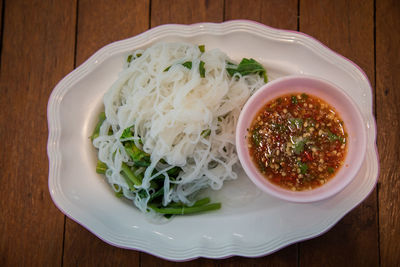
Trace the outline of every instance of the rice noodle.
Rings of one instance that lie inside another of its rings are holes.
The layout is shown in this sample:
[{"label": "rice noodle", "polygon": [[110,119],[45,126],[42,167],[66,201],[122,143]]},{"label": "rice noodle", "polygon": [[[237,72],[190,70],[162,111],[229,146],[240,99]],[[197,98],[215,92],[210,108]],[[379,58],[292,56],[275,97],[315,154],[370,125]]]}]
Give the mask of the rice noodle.
[{"label": "rice noodle", "polygon": [[[121,162],[129,163],[129,157],[125,151],[120,139],[123,130],[133,125],[133,140],[138,147],[151,155],[151,165],[144,172],[142,184],[136,190],[150,190],[150,182],[155,176],[165,175],[163,205],[179,201],[189,204],[193,203],[195,194],[204,188],[220,189],[225,181],[237,178],[237,174],[233,170],[233,166],[239,163],[235,149],[235,126],[241,108],[252,93],[264,83],[258,75],[242,76],[237,74],[232,78],[226,73],[226,62],[230,60],[224,53],[217,49],[202,53],[196,45],[184,43],[159,43],[146,49],[134,52],[142,55],[134,59],[120,74],[118,79],[104,96],[106,120],[100,129],[100,136],[93,141],[94,146],[99,149],[98,158],[109,166],[106,175],[109,183],[115,188],[122,188],[125,197],[132,200],[141,211],[147,211],[147,204],[149,197],[142,198],[137,192],[131,192],[121,173]],[[175,181],[168,176],[167,171],[171,166],[180,166],[182,170]],[[199,62],[203,60],[206,73],[203,79],[199,74]],[[192,62],[191,70],[181,64],[188,61]],[[114,135],[107,135],[111,127]],[[205,135],[203,131],[208,131],[209,135]],[[167,163],[163,165],[161,158]]]}]

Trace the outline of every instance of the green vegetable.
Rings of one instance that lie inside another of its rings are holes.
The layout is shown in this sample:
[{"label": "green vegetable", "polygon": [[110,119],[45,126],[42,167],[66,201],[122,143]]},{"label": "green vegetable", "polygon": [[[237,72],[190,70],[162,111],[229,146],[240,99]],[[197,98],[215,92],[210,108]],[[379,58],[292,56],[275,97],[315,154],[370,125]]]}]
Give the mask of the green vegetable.
[{"label": "green vegetable", "polygon": [[210,198],[206,197],[206,198],[201,199],[195,202],[192,206],[188,206],[180,202],[171,203],[167,206],[170,207],[191,207],[202,206],[210,203],[211,202]]},{"label": "green vegetable", "polygon": [[328,136],[329,141],[333,142],[337,140],[338,140],[342,143],[345,143],[345,139],[342,137],[334,134],[330,131],[328,130],[327,136]]},{"label": "green vegetable", "polygon": [[306,140],[300,140],[296,142],[295,142],[293,150],[295,154],[299,155],[300,154],[304,151],[305,141]]},{"label": "green vegetable", "polygon": [[334,174],[334,168],[332,167],[328,167],[327,169],[328,173],[332,174],[333,172]]},{"label": "green vegetable", "polygon": [[200,60],[199,69],[200,77],[205,78],[205,67],[204,69],[205,62],[201,61]]},{"label": "green vegetable", "polygon": [[127,57],[127,63],[131,63],[134,59],[138,58],[143,54],[139,53],[135,55],[136,56],[132,55],[132,54]]},{"label": "green vegetable", "polygon": [[96,171],[97,173],[101,174],[105,174],[105,173],[108,168],[106,164],[99,160],[97,160]]},{"label": "green vegetable", "polygon": [[164,195],[164,187],[161,187],[159,190],[152,194],[151,195],[149,201],[150,202],[151,202],[155,199],[159,197]]},{"label": "green vegetable", "polygon": [[131,137],[133,137],[132,132],[132,130],[130,130],[134,127],[132,126],[130,127],[129,127],[125,129],[124,130],[120,138],[121,139],[125,139]]},{"label": "green vegetable", "polygon": [[136,186],[140,186],[142,182],[140,177],[137,177],[131,169],[127,164],[123,162],[121,166],[122,171],[131,182]]},{"label": "green vegetable", "polygon": [[130,179],[129,178],[123,171],[121,174],[122,178],[123,177],[126,182],[128,186],[131,191],[135,191],[137,189],[134,186],[134,184],[132,180]]},{"label": "green vegetable", "polygon": [[137,193],[141,199],[147,198],[148,196],[148,194],[146,190],[142,189],[137,192]]},{"label": "green vegetable", "polygon": [[305,174],[307,172],[308,168],[309,168],[307,164],[302,162],[298,162],[298,165],[300,169],[301,174]]},{"label": "green vegetable", "polygon": [[201,53],[204,53],[205,51],[205,45],[199,45],[198,47]]},{"label": "green vegetable", "polygon": [[304,100],[308,98],[308,95],[306,93],[302,93],[301,96],[302,100],[303,98]]},{"label": "green vegetable", "polygon": [[[187,68],[190,69],[192,68],[192,63],[191,61],[187,61],[181,64],[182,65]],[[173,66],[170,66],[165,69],[164,68],[164,72],[166,72]]]},{"label": "green vegetable", "polygon": [[226,69],[229,75],[233,76],[237,73],[238,73],[243,76],[249,75],[252,74],[259,74],[261,78],[262,77],[264,78],[264,82],[267,83],[268,81],[265,68],[259,63],[256,60],[243,58],[241,62],[236,67],[236,65],[229,62],[227,62],[227,66]]},{"label": "green vegetable", "polygon": [[101,112],[99,115],[98,123],[97,123],[95,128],[93,132],[91,137],[91,141],[92,141],[99,136],[99,133],[101,125],[102,125],[106,118],[105,113],[106,112]]},{"label": "green vegetable", "polygon": [[119,198],[121,198],[123,195],[123,191],[121,190],[117,192],[115,192],[115,196]]},{"label": "green vegetable", "polygon": [[193,68],[192,67],[192,62],[191,61],[187,61],[187,62],[182,63],[183,66],[189,69]]},{"label": "green vegetable", "polygon": [[130,63],[132,61],[133,57],[133,55],[129,55],[127,58],[127,62]]},{"label": "green vegetable", "polygon": [[[204,78],[205,76],[205,67],[204,69],[205,62],[201,61],[200,60],[199,67],[199,72],[201,77]],[[192,69],[192,63],[191,61],[187,61],[181,64],[182,65],[187,68],[190,69]],[[164,72],[168,71],[171,67],[170,65],[169,67],[167,67],[164,71]]]},{"label": "green vegetable", "polygon": [[289,118],[289,126],[291,130],[301,129],[303,125],[303,120],[300,118]]},{"label": "green vegetable", "polygon": [[297,97],[295,96],[291,96],[291,100],[292,104],[297,104],[298,102]]},{"label": "green vegetable", "polygon": [[285,131],[286,129],[286,128],[283,124],[275,123],[271,123],[271,127],[276,130],[280,132],[281,133]]},{"label": "green vegetable", "polygon": [[155,205],[150,205],[150,208],[157,212],[162,214],[181,215],[191,214],[196,213],[208,211],[217,210],[221,208],[221,203],[214,203],[206,205],[198,206],[187,207],[189,206],[177,207],[158,207]]},{"label": "green vegetable", "polygon": [[150,155],[147,153],[141,150],[132,142],[128,142],[124,145],[126,153],[129,155],[136,166],[146,167],[150,165]]},{"label": "green vegetable", "polygon": [[254,129],[252,133],[252,139],[253,143],[257,146],[259,146],[259,145],[261,141],[261,137],[258,131],[259,131],[258,129]]},{"label": "green vegetable", "polygon": [[206,137],[208,137],[211,133],[211,129],[205,129],[207,130],[203,130],[201,133],[201,136],[205,138]]},{"label": "green vegetable", "polygon": [[182,170],[180,167],[174,166],[176,167],[174,167],[167,171],[167,174],[172,177],[177,177],[178,175]]}]

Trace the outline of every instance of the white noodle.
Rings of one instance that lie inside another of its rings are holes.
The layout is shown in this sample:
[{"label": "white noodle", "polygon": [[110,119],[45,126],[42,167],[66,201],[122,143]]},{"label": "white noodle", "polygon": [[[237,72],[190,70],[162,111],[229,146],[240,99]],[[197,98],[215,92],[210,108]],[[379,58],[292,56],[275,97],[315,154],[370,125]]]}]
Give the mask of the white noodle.
[{"label": "white noodle", "polygon": [[[189,204],[193,203],[195,193],[204,188],[221,189],[225,180],[235,179],[237,175],[233,170],[233,166],[239,163],[235,149],[235,127],[241,108],[252,92],[263,84],[263,80],[257,75],[242,77],[238,74],[233,78],[226,73],[226,63],[229,59],[224,53],[217,49],[201,53],[196,45],[184,43],[159,43],[145,50],[136,51],[134,55],[142,54],[133,60],[120,74],[118,79],[104,96],[106,119],[101,128],[99,137],[92,142],[99,151],[98,158],[109,166],[106,175],[109,183],[115,188],[122,188],[124,196],[132,200],[139,209],[146,212],[149,196],[142,198],[137,192],[142,189],[149,192],[151,179],[161,174],[165,176],[163,206],[173,201],[179,201]],[[121,174],[121,163],[129,161],[129,157],[125,151],[120,139],[123,129],[133,126],[134,137],[130,138],[140,148],[151,155],[151,165],[146,169],[142,183],[135,192],[131,192]],[[180,166],[182,170],[176,180],[171,180],[166,172],[170,166]],[[200,77],[199,70],[200,60],[205,63],[205,78]],[[192,62],[191,70],[181,64],[188,61]],[[201,135],[206,130],[211,132],[208,136]],[[107,135],[111,126],[114,135]],[[160,159],[164,160],[169,164],[161,164]]]}]

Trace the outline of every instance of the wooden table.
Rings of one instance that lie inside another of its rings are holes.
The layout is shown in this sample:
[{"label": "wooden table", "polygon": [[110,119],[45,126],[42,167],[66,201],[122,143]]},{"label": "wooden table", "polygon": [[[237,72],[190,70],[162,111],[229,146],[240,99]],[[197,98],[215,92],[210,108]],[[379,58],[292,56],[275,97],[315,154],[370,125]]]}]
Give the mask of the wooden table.
[{"label": "wooden table", "polygon": [[286,266],[400,266],[400,173],[399,169],[400,125],[400,1],[394,0],[315,0],[255,0],[251,1],[231,0],[176,0],[172,1],[156,0],[117,1],[79,0],[64,1],[36,0],[0,0],[1,18],[0,158],[0,266],[32,265],[37,266],[139,266],[167,266],[178,265],[141,252],[120,249],[106,244],[85,229],[62,214],[53,204],[48,191],[48,162],[46,153],[47,131],[46,109],[49,96],[57,82],[87,59],[90,55],[108,43],[136,35],[160,24],[173,23],[189,24],[197,22],[219,22],[235,19],[251,19],[274,27],[304,32],[314,37],[334,50],[355,62],[365,71],[374,89],[374,108],[378,131],[377,145],[380,153],[380,173],[378,186],[365,201],[349,213],[327,233],[319,237],[289,246],[271,255],[254,259],[237,257],[220,260],[198,259],[183,264],[193,266],[242,266],[255,265]]}]

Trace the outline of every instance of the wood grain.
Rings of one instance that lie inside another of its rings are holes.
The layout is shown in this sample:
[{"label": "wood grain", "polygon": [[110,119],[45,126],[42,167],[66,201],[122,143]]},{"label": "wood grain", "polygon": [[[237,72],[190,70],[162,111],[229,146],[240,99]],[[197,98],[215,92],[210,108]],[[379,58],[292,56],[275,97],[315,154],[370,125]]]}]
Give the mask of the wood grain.
[{"label": "wood grain", "polygon": [[[360,66],[367,74],[372,85],[374,83],[374,30],[373,1],[352,1],[348,0],[332,1],[327,0],[319,1],[304,0],[300,2],[300,31],[310,34],[332,49],[350,59]],[[377,266],[379,262],[377,211],[376,190],[366,200],[346,216],[329,232],[318,238],[300,244],[300,265],[305,266]]]},{"label": "wood grain", "polygon": [[177,24],[189,24],[201,22],[222,22],[223,18],[223,0],[172,0],[168,1],[160,0],[153,0],[151,7],[151,28],[163,24],[168,24],[172,23]]},{"label": "wood grain", "polygon": [[111,2],[104,0],[100,1],[92,0],[80,0],[78,8],[77,47],[76,54],[77,67],[79,65],[99,49],[112,42],[128,38],[145,31],[149,28],[149,14],[150,0],[128,1],[120,0]]},{"label": "wood grain", "polygon": [[[149,23],[149,0],[133,1],[112,1],[112,6],[109,1],[81,0],[77,9],[78,17],[77,33],[76,56],[76,65],[80,64],[100,48],[112,42],[133,36],[148,29]],[[65,231],[65,244],[63,260],[64,266],[116,266],[139,265],[139,252],[121,249],[109,245],[99,239],[79,225],[71,220],[67,219]]]},{"label": "wood grain", "polygon": [[46,151],[47,133],[46,106],[51,91],[58,81],[73,68],[74,49],[75,11],[74,1],[49,1],[9,1],[5,4],[0,81],[0,104],[1,108],[0,125],[0,185],[0,266],[56,266],[61,264],[64,216],[53,204],[48,191],[48,167]]},{"label": "wood grain", "polygon": [[225,20],[242,19],[247,19],[259,22],[272,27],[283,29],[296,30],[298,25],[298,0],[273,0],[269,1],[257,0],[250,1],[234,0],[226,0],[225,5]]},{"label": "wood grain", "polygon": [[400,116],[400,79],[399,75],[400,71],[400,51],[399,47],[400,41],[400,2],[395,0],[384,0],[376,2],[376,98],[378,134],[378,147],[380,154],[381,174],[379,184],[379,211],[380,233],[381,266],[400,266],[400,244],[397,239],[400,235],[400,173],[399,169],[400,155],[400,140],[399,138],[400,126],[399,120]]},{"label": "wood grain", "polygon": [[2,21],[3,17],[3,4],[4,4],[3,0],[0,0],[0,63],[1,61],[1,50],[3,38],[3,19]]}]

